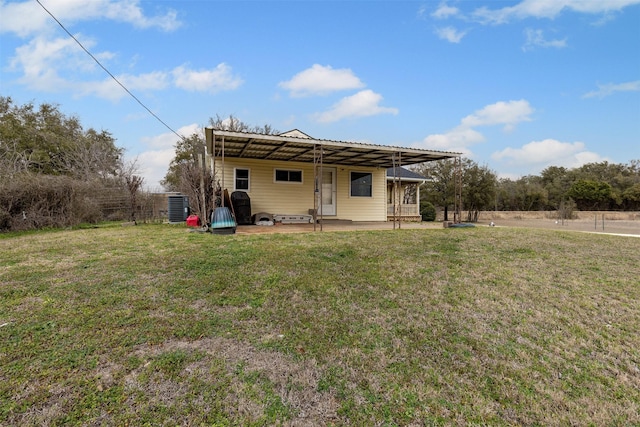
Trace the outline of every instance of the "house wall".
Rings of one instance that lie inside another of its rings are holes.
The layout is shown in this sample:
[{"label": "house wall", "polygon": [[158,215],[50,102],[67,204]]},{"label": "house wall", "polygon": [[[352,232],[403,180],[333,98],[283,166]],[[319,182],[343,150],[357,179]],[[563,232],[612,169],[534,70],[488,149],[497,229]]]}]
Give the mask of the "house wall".
[{"label": "house wall", "polygon": [[[234,168],[245,168],[250,170],[250,187],[248,193],[250,200],[252,213],[265,212],[273,214],[308,214],[310,209],[314,208],[314,177],[313,164],[307,163],[244,159],[236,158],[225,158],[224,167],[224,186],[230,194],[235,191]],[[325,164],[324,168],[333,167],[337,170],[336,207],[336,215],[325,218],[348,219],[355,221],[386,221],[386,170],[377,168],[351,167]],[[350,197],[350,171],[359,172],[371,172],[373,178],[372,197]],[[290,170],[301,170],[303,175],[303,183],[287,183],[275,182],[274,172],[275,168]],[[222,163],[220,159],[216,159],[216,170],[217,178],[222,185]]]}]

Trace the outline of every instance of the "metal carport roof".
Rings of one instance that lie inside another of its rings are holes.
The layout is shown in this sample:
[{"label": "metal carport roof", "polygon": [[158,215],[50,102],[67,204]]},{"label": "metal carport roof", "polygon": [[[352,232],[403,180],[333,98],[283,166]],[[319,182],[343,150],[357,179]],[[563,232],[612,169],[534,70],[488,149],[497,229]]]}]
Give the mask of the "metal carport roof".
[{"label": "metal carport roof", "polygon": [[273,135],[217,130],[210,128],[205,128],[208,153],[213,153],[213,145],[214,139],[217,153],[221,148],[224,140],[224,156],[229,157],[268,160],[289,161],[313,163],[315,158],[314,149],[322,148],[323,163],[328,164],[389,168],[400,164],[407,165],[458,157],[460,153],[350,142],[309,138],[281,135]]}]

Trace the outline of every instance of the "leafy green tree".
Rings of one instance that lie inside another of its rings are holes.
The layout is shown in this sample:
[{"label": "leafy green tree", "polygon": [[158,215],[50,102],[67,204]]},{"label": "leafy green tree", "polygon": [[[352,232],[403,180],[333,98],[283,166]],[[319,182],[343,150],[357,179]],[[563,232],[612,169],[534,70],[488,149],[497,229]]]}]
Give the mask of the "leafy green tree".
[{"label": "leafy green tree", "polygon": [[201,134],[195,133],[190,136],[177,141],[175,147],[175,155],[170,164],[167,172],[160,184],[168,191],[181,191],[183,174],[186,166],[198,164],[200,157],[204,157],[205,153],[205,140]]},{"label": "leafy green tree", "polygon": [[[469,159],[461,159],[460,170],[462,182],[462,199],[463,209],[468,210],[471,220],[477,220],[479,210],[493,207],[495,202],[496,180],[496,175],[485,166],[480,166],[475,162]],[[422,175],[431,179],[422,186],[420,198],[444,209],[444,220],[448,221],[448,209],[453,206],[455,199],[455,163],[453,159],[448,159],[435,162],[424,163],[414,169]]]},{"label": "leafy green tree", "polygon": [[623,206],[624,205],[626,209],[631,210],[636,210],[640,209],[640,183],[636,183],[630,187],[625,190],[622,195]]},{"label": "leafy green tree", "polygon": [[429,202],[444,209],[444,220],[448,222],[448,209],[453,206],[455,199],[455,164],[453,158],[439,161],[424,163],[416,166],[414,169],[418,173],[430,179],[421,187],[421,199]]},{"label": "leafy green tree", "polygon": [[495,201],[495,196],[497,180],[497,175],[486,166],[479,166],[476,162],[466,159],[463,161],[462,180],[462,199],[463,209],[467,211],[467,221],[476,222],[478,219],[479,211],[484,210],[491,209]]},{"label": "leafy green tree", "polygon": [[66,175],[85,180],[100,178],[115,177],[122,166],[123,149],[116,147],[114,138],[106,131],[84,130],[77,117],[64,115],[57,106],[44,103],[36,109],[33,104],[17,106],[10,97],[0,97],[0,165],[3,166],[0,175],[7,177],[23,172],[39,173],[49,175]]},{"label": "leafy green tree", "polygon": [[515,182],[516,188],[515,210],[528,211],[542,210],[546,208],[548,203],[547,191],[543,186],[541,178],[536,176],[529,175],[520,178]]},{"label": "leafy green tree", "polygon": [[17,106],[10,97],[0,97],[0,222],[5,229],[24,229],[75,225],[81,222],[91,222],[106,218],[106,204],[113,205],[112,200],[105,201],[105,195],[117,201],[126,190],[125,180],[120,176],[123,172],[123,150],[115,145],[115,140],[109,132],[83,128],[78,117],[64,115],[57,105],[43,103],[37,107],[32,103]]},{"label": "leafy green tree", "polygon": [[544,169],[541,173],[541,177],[542,185],[546,191],[547,195],[547,209],[558,209],[568,198],[567,194],[571,185],[571,177],[569,174],[567,169],[563,167],[551,166]]},{"label": "leafy green tree", "polygon": [[596,209],[608,206],[612,193],[612,186],[606,182],[582,179],[575,182],[571,187],[568,194],[576,203],[579,209],[584,210],[589,210]]}]

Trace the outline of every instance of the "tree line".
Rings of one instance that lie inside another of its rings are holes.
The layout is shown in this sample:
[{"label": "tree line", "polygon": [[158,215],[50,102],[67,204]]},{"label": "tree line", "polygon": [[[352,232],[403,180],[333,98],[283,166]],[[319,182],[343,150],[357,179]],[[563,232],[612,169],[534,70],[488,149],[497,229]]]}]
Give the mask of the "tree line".
[{"label": "tree line", "polygon": [[574,168],[551,166],[546,168],[538,175],[528,175],[517,179],[501,178],[486,166],[482,166],[469,159],[462,159],[458,172],[452,159],[415,166],[414,170],[429,179],[421,189],[421,203],[445,208],[445,220],[455,200],[455,174],[459,172],[462,183],[462,208],[467,214],[467,221],[476,221],[480,210],[513,211],[539,211],[544,210],[570,212],[574,210],[607,210],[630,211],[640,210],[640,160],[632,160],[627,164],[610,163],[606,161],[590,163]]},{"label": "tree line", "polygon": [[32,103],[18,105],[9,97],[0,97],[0,231],[50,227],[64,227],[110,219],[135,219],[136,196],[142,185],[143,179],[135,174],[135,164],[124,164],[123,149],[116,146],[116,140],[107,130],[84,129],[78,117],[65,115],[58,106],[46,103],[37,106]]}]

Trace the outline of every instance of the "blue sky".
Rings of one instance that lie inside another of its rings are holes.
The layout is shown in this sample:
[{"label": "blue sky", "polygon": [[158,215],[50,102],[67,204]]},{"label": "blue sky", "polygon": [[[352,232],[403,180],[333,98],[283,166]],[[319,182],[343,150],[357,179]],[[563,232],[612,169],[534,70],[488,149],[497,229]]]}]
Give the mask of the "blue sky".
[{"label": "blue sky", "polygon": [[[506,178],[538,173],[550,165],[572,167],[599,160],[625,164],[640,157],[640,0],[344,1],[40,0],[41,4],[150,110],[181,135],[201,131],[211,117],[233,115],[251,125],[269,124],[282,132],[296,128],[316,138],[363,142],[459,152]],[[36,1],[0,1],[0,94],[20,103],[57,103],[65,114],[79,116],[84,127],[109,130],[130,159],[136,158],[148,188],[156,189],[173,155],[177,136],[144,109],[100,68]]]}]

